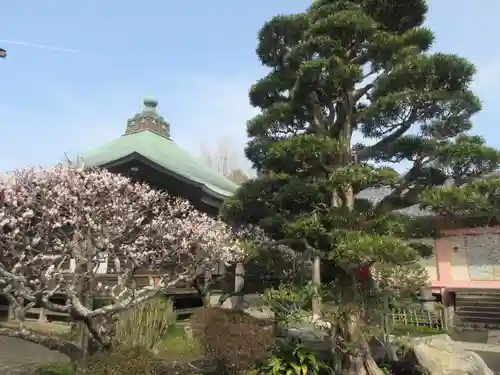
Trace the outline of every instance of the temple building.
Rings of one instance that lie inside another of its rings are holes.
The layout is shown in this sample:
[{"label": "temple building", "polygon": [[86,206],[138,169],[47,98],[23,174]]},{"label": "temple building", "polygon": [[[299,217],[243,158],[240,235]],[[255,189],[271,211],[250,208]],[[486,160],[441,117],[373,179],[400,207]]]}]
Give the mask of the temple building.
[{"label": "temple building", "polygon": [[165,190],[171,194],[188,199],[196,208],[207,213],[216,214],[222,202],[236,191],[238,186],[219,173],[205,165],[202,161],[177,145],[171,138],[170,125],[157,111],[158,102],[153,99],[144,99],[144,109],[127,121],[124,134],[116,139],[80,155],[78,160],[88,167],[102,167],[114,172],[120,173],[140,181],[148,183],[155,188]]},{"label": "temple building", "polygon": [[[134,180],[147,183],[154,188],[166,191],[170,194],[187,199],[200,211],[215,216],[224,200],[235,192],[239,186],[205,164],[200,159],[181,148],[172,140],[170,124],[157,112],[158,102],[153,99],[144,99],[144,109],[127,120],[123,135],[99,147],[80,154],[77,161],[85,167],[94,167],[105,168],[112,172],[123,174],[128,176]],[[175,294],[174,303],[178,305],[182,305],[184,300],[187,308],[192,305],[193,297],[196,301],[199,297],[194,289],[185,289],[181,288],[171,292]],[[109,262],[105,254],[96,273],[113,277],[113,262]],[[151,274],[137,277],[138,284],[153,283],[157,281]],[[74,268],[72,263],[69,268]],[[184,306],[178,306],[181,310]]]}]

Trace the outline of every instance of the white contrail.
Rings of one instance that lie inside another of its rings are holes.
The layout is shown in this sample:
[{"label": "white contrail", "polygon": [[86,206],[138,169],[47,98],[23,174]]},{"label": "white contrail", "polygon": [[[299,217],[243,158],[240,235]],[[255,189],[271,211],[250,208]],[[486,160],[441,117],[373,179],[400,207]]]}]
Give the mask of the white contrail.
[{"label": "white contrail", "polygon": [[80,53],[80,50],[63,48],[52,46],[38,44],[34,44],[21,41],[5,40],[0,39],[0,43],[17,45],[24,46],[32,48],[44,49],[49,50],[61,52],[72,53]]}]

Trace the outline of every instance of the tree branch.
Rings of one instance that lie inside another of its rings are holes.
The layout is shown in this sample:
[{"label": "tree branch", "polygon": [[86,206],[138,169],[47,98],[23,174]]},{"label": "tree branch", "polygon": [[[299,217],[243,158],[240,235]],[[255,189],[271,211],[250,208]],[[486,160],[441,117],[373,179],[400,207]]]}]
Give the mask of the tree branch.
[{"label": "tree branch", "polygon": [[359,89],[355,90],[352,94],[352,102],[355,103],[356,103],[366,94],[373,88],[375,87],[375,81],[371,83],[370,83]]},{"label": "tree branch", "polygon": [[315,128],[319,133],[323,133],[326,131],[325,120],[324,116],[321,112],[321,108],[319,103],[319,99],[317,93],[313,91],[309,95],[310,103],[312,111],[313,116],[312,123],[313,123]]},{"label": "tree branch", "polygon": [[[385,197],[375,206],[374,211],[379,212],[387,212],[391,211],[395,209],[394,202],[397,200],[401,201],[401,196],[403,192],[407,189],[409,189],[408,193],[405,196],[406,199],[411,201],[415,200],[424,188],[423,186],[418,185],[412,188],[410,188],[411,181],[409,180],[409,176],[416,170],[423,167],[421,159],[417,159],[412,167],[407,172],[403,177],[400,184],[389,194]],[[416,203],[413,202],[409,202],[411,203],[405,206],[408,207]]]},{"label": "tree branch", "polygon": [[382,150],[403,135],[407,131],[409,130],[417,118],[417,110],[414,108],[408,117],[395,132],[388,136],[384,138],[372,146],[357,151],[357,157],[358,161],[365,161],[375,156],[378,151]]},{"label": "tree branch", "polygon": [[357,65],[363,65],[368,62],[371,57],[371,54],[367,52],[366,53],[358,54],[360,55],[356,56],[350,60],[350,64]]},{"label": "tree branch", "polygon": [[82,316],[91,317],[103,316],[117,313],[130,308],[150,299],[154,296],[160,293],[167,288],[171,287],[183,280],[187,279],[188,275],[186,274],[182,274],[176,278],[176,279],[165,284],[164,286],[160,288],[153,286],[148,286],[143,288],[129,297],[114,304],[108,305],[94,310],[90,310],[81,304],[78,298],[74,295],[73,305]]},{"label": "tree branch", "polygon": [[87,318],[83,320],[85,324],[93,339],[94,339],[103,347],[107,349],[111,348],[112,343],[111,338],[112,337],[108,334],[104,335],[103,333],[109,333],[105,331],[106,327],[104,327],[105,322],[103,325],[102,330],[98,330],[100,329],[98,327],[94,327],[92,320]]}]

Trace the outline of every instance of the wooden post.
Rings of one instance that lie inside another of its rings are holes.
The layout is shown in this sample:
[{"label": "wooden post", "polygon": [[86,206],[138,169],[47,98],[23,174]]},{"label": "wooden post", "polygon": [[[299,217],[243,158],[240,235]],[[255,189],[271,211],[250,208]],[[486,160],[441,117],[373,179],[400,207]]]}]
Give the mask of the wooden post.
[{"label": "wooden post", "polygon": [[205,270],[204,275],[204,282],[203,291],[204,289],[203,303],[204,307],[210,307],[211,305],[211,290],[212,274],[211,270]]},{"label": "wooden post", "polygon": [[41,323],[46,323],[47,321],[47,317],[45,313],[45,310],[42,306],[39,310],[39,315],[38,322]]},{"label": "wooden post", "polygon": [[7,319],[9,322],[13,320],[14,318],[14,310],[13,312],[14,307],[12,303],[8,302],[7,309],[8,307],[7,315]]},{"label": "wooden post", "polygon": [[392,323],[394,322],[393,318],[394,318],[390,304],[390,298],[392,294],[390,291],[386,291],[384,298],[384,310],[383,321],[384,339],[389,359],[389,360],[394,361],[398,358],[396,350],[392,344],[392,340],[391,336],[392,332]]},{"label": "wooden post", "polygon": [[[88,354],[88,345],[90,336],[87,328],[85,322],[81,321],[83,322],[79,322],[79,332],[78,339],[79,337],[80,346],[82,349],[82,357],[85,358]],[[81,293],[80,297],[83,305],[88,308],[93,308],[93,303],[92,299],[89,294],[88,285],[89,280],[85,279],[81,281]],[[90,258],[85,266],[86,275],[92,274],[93,267],[93,263]]]},{"label": "wooden post", "polygon": [[239,309],[243,308],[244,296],[244,292],[243,294],[245,279],[244,280],[245,274],[245,269],[243,263],[239,262],[238,262],[235,267],[235,288],[234,290],[236,298],[236,302],[234,308]]},{"label": "wooden post", "polygon": [[[89,332],[85,323],[84,322],[80,322],[80,331],[79,333],[80,345],[82,349],[82,356],[83,358],[87,357],[88,353],[88,347],[90,337]],[[88,308],[92,308],[92,299],[86,292],[82,299],[82,302],[84,306]]]},{"label": "wooden post", "polygon": [[321,260],[319,256],[315,256],[313,260],[312,275],[312,282],[315,288],[315,294],[312,299],[312,313],[314,318],[319,318],[321,315],[321,297],[318,293],[321,285]]},{"label": "wooden post", "polygon": [[441,288],[441,299],[442,311],[441,316],[443,328],[446,329],[454,328],[454,307],[451,293],[445,288]]}]

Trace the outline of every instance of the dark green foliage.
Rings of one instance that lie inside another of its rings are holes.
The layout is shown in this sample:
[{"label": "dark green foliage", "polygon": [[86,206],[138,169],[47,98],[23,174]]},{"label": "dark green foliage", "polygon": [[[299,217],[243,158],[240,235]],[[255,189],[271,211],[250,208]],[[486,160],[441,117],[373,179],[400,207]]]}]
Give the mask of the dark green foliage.
[{"label": "dark green foliage", "polygon": [[[413,0],[403,3],[392,0],[317,0],[304,13],[275,16],[260,29],[257,54],[263,64],[270,72],[250,89],[250,102],[262,111],[248,122],[247,129],[250,140],[245,152],[259,173],[259,177],[244,184],[222,212],[229,219],[257,224],[279,239],[283,239],[296,249],[317,254],[349,271],[366,265],[387,264],[406,265],[431,252],[429,248],[420,244],[408,243],[406,239],[435,235],[436,227],[426,218],[409,217],[397,210],[417,205],[444,215],[468,215],[495,211],[499,205],[500,177],[478,178],[497,169],[500,158],[498,151],[486,145],[483,138],[466,133],[472,128],[471,116],[480,110],[480,101],[470,89],[476,67],[457,55],[429,52],[434,39],[433,33],[421,25],[428,9],[425,0]],[[398,163],[409,168],[402,174],[378,162]],[[441,186],[448,181],[454,183],[444,190]],[[385,195],[375,189],[386,188]]]},{"label": "dark green foliage", "polygon": [[[373,289],[376,283],[360,289],[356,276],[360,268],[381,269],[385,288],[404,287],[414,291],[426,277],[417,262],[422,255],[429,255],[431,248],[407,239],[433,236],[439,231],[434,220],[413,214],[424,208],[453,219],[464,216],[490,214],[499,210],[499,177],[478,178],[496,170],[500,160],[500,153],[485,144],[485,140],[469,133],[472,127],[471,117],[481,109],[480,101],[470,89],[476,69],[468,60],[453,54],[430,52],[434,39],[433,32],[422,25],[428,11],[426,0],[317,0],[303,13],[277,16],[264,24],[258,35],[257,55],[269,73],[250,88],[250,101],[261,113],[248,121],[247,132],[250,139],[245,152],[258,172],[258,177],[245,183],[221,213],[229,220],[257,224],[277,239],[298,250],[331,264],[336,271],[335,287],[330,288],[339,309],[334,316],[352,323],[338,329],[347,342],[359,337],[359,329],[368,322],[372,311],[364,301],[367,289]],[[364,373],[373,373],[369,360],[365,358]],[[361,358],[359,353],[349,357],[352,364]],[[399,171],[389,168],[386,163],[397,163]],[[412,211],[399,211],[413,206]]]},{"label": "dark green foliage", "polygon": [[227,374],[239,374],[253,367],[256,362],[265,358],[269,355],[269,351],[274,342],[272,331],[261,321],[243,312],[218,308],[200,308],[192,315],[191,322],[194,337],[201,344],[206,356],[219,360],[222,366]]}]

